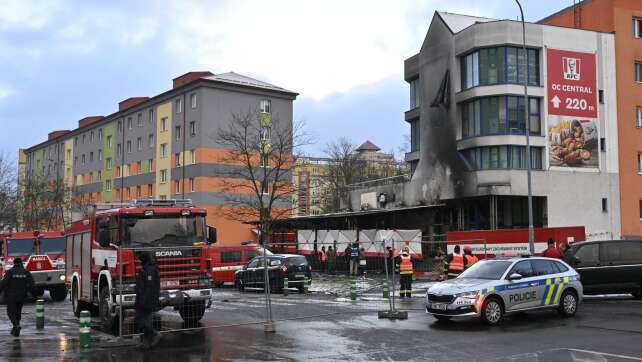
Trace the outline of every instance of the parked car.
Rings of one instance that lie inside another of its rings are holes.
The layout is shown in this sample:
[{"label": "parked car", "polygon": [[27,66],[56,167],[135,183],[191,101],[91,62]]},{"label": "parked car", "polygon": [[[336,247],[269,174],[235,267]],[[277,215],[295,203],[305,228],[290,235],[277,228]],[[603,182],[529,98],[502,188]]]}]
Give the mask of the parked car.
[{"label": "parked car", "polygon": [[642,240],[605,240],[576,243],[570,246],[565,255],[565,261],[579,272],[584,289],[584,294],[632,293],[637,299],[642,299]]},{"label": "parked car", "polygon": [[[226,283],[233,284],[235,280],[235,272],[241,269],[252,259],[258,255],[262,254],[264,249],[260,246],[254,243],[243,243],[245,244],[234,246],[211,246],[209,250],[212,263],[212,267],[210,273],[215,286],[220,287]],[[266,251],[267,256],[272,254],[268,249]]]},{"label": "parked car", "polygon": [[[297,288],[301,293],[304,292],[304,282],[311,280],[311,268],[304,256],[292,254],[274,254],[267,256],[268,272],[270,287],[271,291],[281,292],[284,285],[284,279],[287,278],[289,288]],[[246,288],[264,288],[264,256],[259,256],[254,258],[240,270],[236,271],[235,276],[235,285],[241,292]]]}]

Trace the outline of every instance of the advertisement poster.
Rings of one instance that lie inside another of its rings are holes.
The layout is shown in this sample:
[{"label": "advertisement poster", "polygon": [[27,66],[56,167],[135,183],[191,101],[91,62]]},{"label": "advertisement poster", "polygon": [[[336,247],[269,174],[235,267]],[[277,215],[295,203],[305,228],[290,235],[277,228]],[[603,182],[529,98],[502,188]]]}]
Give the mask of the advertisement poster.
[{"label": "advertisement poster", "polygon": [[595,54],[552,49],[548,48],[547,53],[547,100],[548,104],[547,127],[547,136],[550,167],[573,168],[599,168],[599,139],[597,123],[597,104],[596,65]]}]

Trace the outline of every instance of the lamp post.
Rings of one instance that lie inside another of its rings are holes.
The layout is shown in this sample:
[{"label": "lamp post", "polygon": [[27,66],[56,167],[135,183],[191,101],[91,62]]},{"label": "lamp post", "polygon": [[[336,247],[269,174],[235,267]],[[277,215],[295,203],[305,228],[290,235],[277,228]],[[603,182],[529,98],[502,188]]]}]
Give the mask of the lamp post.
[{"label": "lamp post", "polygon": [[534,254],[534,235],[533,214],[532,191],[532,177],[531,173],[532,163],[532,159],[530,141],[530,120],[529,116],[528,81],[528,65],[527,63],[528,55],[526,47],[526,36],[524,15],[522,6],[519,0],[515,0],[519,8],[521,17],[522,27],[522,48],[524,56],[524,60],[526,63],[524,67],[524,114],[526,126],[525,134],[526,134],[527,171],[528,212],[528,223],[529,221],[528,234],[529,250],[532,256]]},{"label": "lamp post", "polygon": [[272,313],[270,291],[268,263],[267,260],[268,225],[269,212],[265,206],[266,200],[266,196],[269,196],[269,189],[267,176],[268,158],[271,146],[269,135],[272,121],[270,113],[260,112],[260,127],[259,143],[260,149],[260,160],[262,171],[261,193],[259,202],[260,208],[260,213],[261,229],[260,236],[263,249],[264,288],[266,307],[266,321],[264,325],[264,333],[275,333],[275,328]]}]

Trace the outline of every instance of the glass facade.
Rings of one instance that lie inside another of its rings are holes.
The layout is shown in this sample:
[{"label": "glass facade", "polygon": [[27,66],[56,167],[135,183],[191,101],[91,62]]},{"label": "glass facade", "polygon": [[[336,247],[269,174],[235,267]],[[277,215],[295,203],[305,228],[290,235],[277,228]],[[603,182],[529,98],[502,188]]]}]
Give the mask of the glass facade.
[{"label": "glass facade", "polygon": [[497,47],[479,49],[461,57],[461,86],[463,90],[482,85],[505,84],[510,83],[519,84],[523,84],[525,75],[528,75],[528,84],[535,86],[539,85],[539,53],[537,49],[527,49],[528,56],[525,58],[522,48],[507,46]]},{"label": "glass facade", "polygon": [[416,109],[419,105],[419,80],[418,78],[413,80],[409,83],[410,89],[409,110]]},{"label": "glass facade", "polygon": [[[526,146],[506,145],[500,146],[489,146],[466,149],[461,151],[468,167],[469,171],[495,169],[526,169],[527,165]],[[532,169],[539,170],[543,169],[542,157],[543,151],[543,147],[531,147]]]},{"label": "glass facade", "polygon": [[[524,98],[520,96],[493,96],[476,99],[462,104],[461,108],[462,128],[462,138],[488,135],[507,134],[525,134],[526,124],[524,114]],[[541,123],[540,98],[529,98],[529,108],[530,128],[531,134],[537,135],[541,135]]]},{"label": "glass facade", "polygon": [[411,127],[410,138],[410,151],[412,152],[419,151],[420,147],[420,124],[419,119],[417,119],[410,122]]}]

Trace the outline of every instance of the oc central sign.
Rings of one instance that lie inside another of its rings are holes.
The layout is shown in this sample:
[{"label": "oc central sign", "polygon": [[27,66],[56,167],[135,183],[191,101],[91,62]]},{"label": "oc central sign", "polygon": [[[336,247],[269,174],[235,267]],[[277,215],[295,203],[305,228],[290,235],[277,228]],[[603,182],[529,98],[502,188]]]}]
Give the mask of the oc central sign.
[{"label": "oc central sign", "polygon": [[547,80],[548,114],[566,116],[597,118],[596,75],[596,62],[594,53],[589,53],[552,49],[548,48],[547,53]]}]

